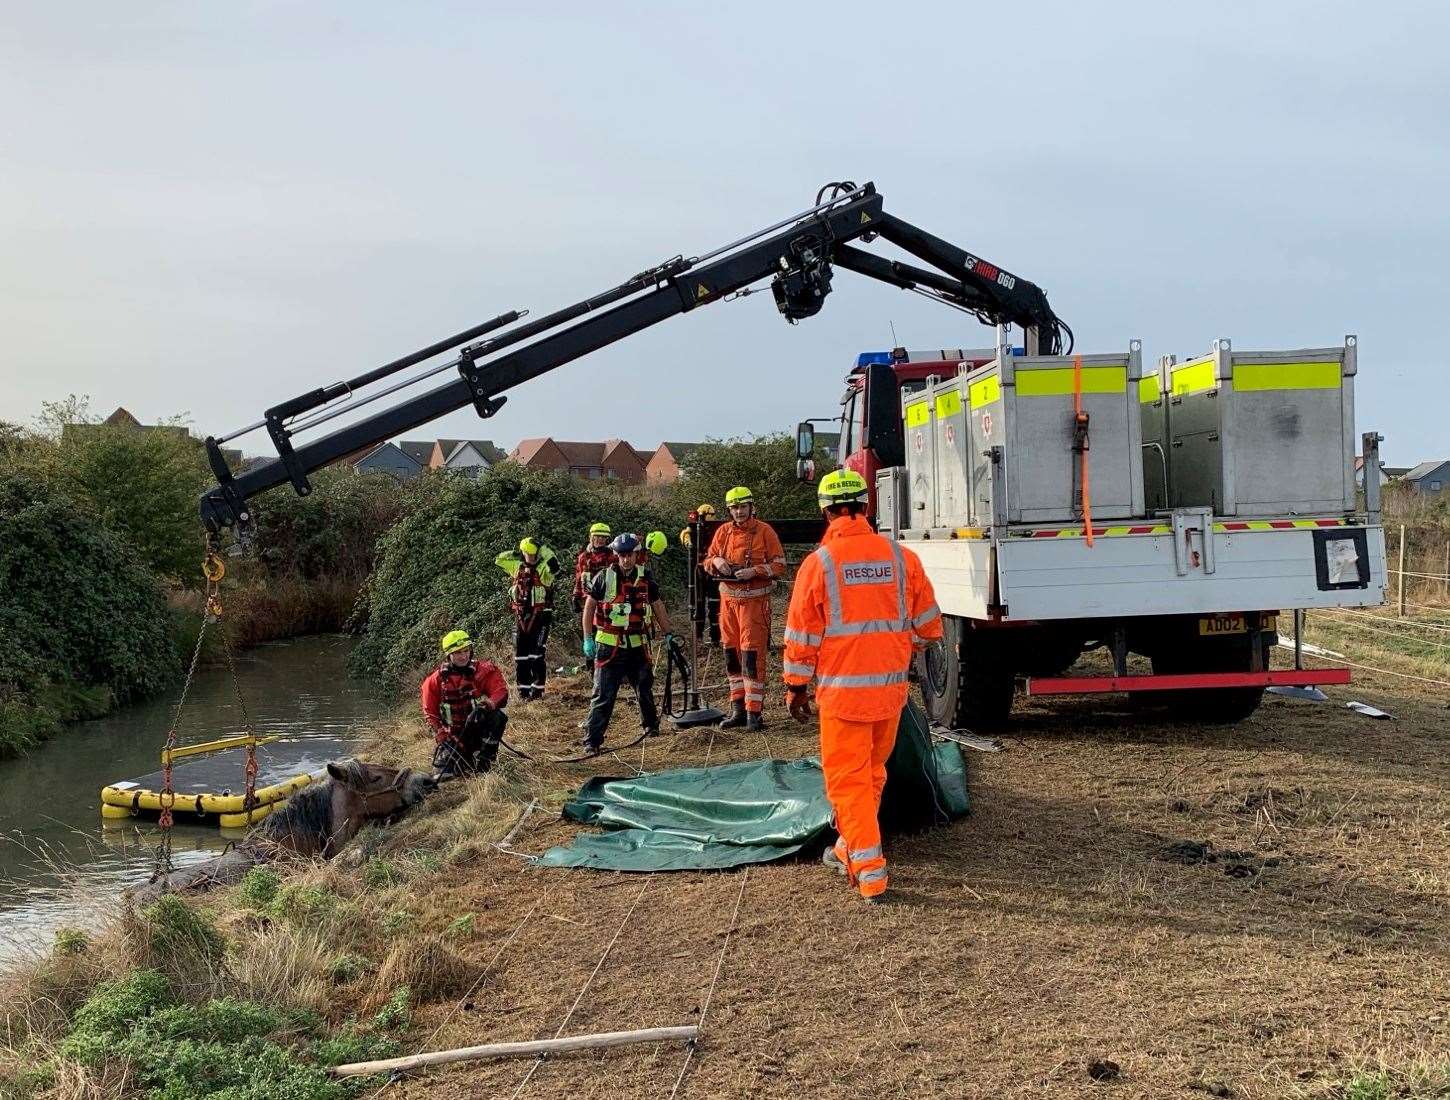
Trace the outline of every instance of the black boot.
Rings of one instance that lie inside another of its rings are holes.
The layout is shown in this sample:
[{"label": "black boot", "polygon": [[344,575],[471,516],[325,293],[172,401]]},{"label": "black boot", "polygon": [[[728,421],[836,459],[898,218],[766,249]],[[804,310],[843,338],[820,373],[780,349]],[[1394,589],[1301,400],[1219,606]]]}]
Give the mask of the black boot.
[{"label": "black boot", "polygon": [[720,729],[739,728],[746,726],[747,718],[744,701],[735,701],[732,705],[732,714],[718,724]]},{"label": "black boot", "polygon": [[752,712],[748,714],[746,725],[747,729],[753,731],[760,731],[766,729],[762,713]]}]

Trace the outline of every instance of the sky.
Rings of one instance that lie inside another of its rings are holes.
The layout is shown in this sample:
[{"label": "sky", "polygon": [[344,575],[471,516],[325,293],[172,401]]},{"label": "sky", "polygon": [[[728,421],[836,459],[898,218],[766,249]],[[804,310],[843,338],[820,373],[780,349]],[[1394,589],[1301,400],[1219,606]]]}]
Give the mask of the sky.
[{"label": "sky", "polygon": [[[0,33],[0,420],[28,422],[44,402],[85,393],[100,414],[123,404],[145,422],[185,412],[199,435],[240,428],[283,399],[373,367],[513,307],[541,314],[608,288],[674,254],[697,255],[806,208],[825,180],[875,181],[889,210],[1042,286],[1086,353],[1116,351],[1140,337],[1146,361],[1201,353],[1220,335],[1242,348],[1330,347],[1358,334],[1357,430],[1379,429],[1390,465],[1450,457],[1450,358],[1444,338],[1450,196],[1450,5],[1279,2],[1200,5],[1047,3],[617,4],[11,3]],[[841,271],[820,315],[791,328],[765,293],[692,311],[514,390],[504,411],[481,425],[469,408],[406,434],[410,437],[627,439],[636,445],[771,431],[836,411],[844,373],[863,349],[986,346],[993,335],[964,314]],[[238,441],[250,453],[271,453],[260,432]]]}]

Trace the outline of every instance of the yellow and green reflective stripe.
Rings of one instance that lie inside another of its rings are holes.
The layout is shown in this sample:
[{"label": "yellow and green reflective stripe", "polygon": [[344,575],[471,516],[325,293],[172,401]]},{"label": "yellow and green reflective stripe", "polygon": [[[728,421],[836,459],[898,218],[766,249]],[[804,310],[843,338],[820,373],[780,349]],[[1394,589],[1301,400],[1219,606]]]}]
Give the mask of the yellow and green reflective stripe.
[{"label": "yellow and green reflective stripe", "polygon": [[971,409],[976,409],[992,403],[1000,399],[1001,395],[1001,388],[1000,377],[994,374],[971,384],[969,388],[969,401]]},{"label": "yellow and green reflective stripe", "polygon": [[1274,390],[1318,389],[1338,389],[1342,381],[1341,364],[1337,361],[1270,364],[1250,363],[1234,363],[1233,383],[1235,391],[1244,392]]},{"label": "yellow and green reflective stripe", "polygon": [[938,419],[942,419],[960,413],[962,405],[960,391],[954,389],[942,394],[938,395],[935,401],[935,408]]},{"label": "yellow and green reflective stripe", "polygon": [[[1072,367],[1038,369],[1020,369],[1015,377],[1018,396],[1055,396],[1070,395],[1077,391],[1076,369]],[[1126,391],[1127,371],[1125,366],[1094,366],[1081,369],[1081,392],[1087,394],[1122,393]]]},{"label": "yellow and green reflective stripe", "polygon": [[1171,375],[1171,393],[1176,396],[1214,389],[1218,384],[1215,375],[1215,358],[1209,357],[1201,360],[1191,361],[1174,368]]}]

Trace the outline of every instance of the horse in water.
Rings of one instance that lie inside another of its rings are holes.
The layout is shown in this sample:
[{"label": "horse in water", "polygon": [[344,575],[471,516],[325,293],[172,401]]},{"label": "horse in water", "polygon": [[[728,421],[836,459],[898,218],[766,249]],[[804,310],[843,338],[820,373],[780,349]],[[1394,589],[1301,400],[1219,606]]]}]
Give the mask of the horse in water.
[{"label": "horse in water", "polygon": [[309,786],[289,799],[283,807],[269,815],[244,841],[218,858],[136,888],[130,896],[139,903],[151,902],[166,892],[206,889],[240,880],[252,866],[284,855],[330,859],[370,821],[389,818],[417,804],[438,787],[434,776],[350,759],[327,765],[329,780]]}]

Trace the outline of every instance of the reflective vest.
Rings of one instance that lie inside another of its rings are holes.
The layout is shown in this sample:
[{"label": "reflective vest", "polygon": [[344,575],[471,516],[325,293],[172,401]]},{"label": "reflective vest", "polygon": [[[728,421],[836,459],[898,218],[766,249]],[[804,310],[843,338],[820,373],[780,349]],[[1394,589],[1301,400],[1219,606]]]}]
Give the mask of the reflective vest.
[{"label": "reflective vest", "polygon": [[439,714],[454,736],[460,733],[472,711],[475,693],[476,662],[471,661],[463,666],[456,666],[449,662],[443,662],[438,671],[441,699]]},{"label": "reflective vest", "polygon": [[778,537],[769,524],[753,517],[744,524],[728,522],[717,528],[705,556],[706,560],[722,557],[735,567],[751,566],[765,571],[767,575],[759,575],[747,581],[736,583],[726,578],[720,578],[722,596],[733,599],[758,598],[768,596],[776,578],[784,576],[786,562],[783,549]]},{"label": "reflective vest", "polygon": [[877,535],[864,518],[847,516],[833,520],[821,546],[803,562],[796,579],[786,623],[783,680],[789,685],[805,685],[816,679],[816,698],[823,714],[852,721],[876,721],[896,715],[905,704],[913,649],[942,637],[942,624],[932,588],[916,555],[893,540]]},{"label": "reflective vest", "polygon": [[614,563],[615,557],[614,552],[607,547],[596,550],[587,547],[579,553],[576,559],[575,588],[575,596],[585,597],[600,572]]},{"label": "reflective vest", "polygon": [[516,613],[525,613],[536,608],[549,606],[552,601],[553,567],[555,560],[554,552],[547,547],[542,547],[534,563],[525,562],[518,551],[506,551],[498,555],[495,561],[513,580],[511,605]]},{"label": "reflective vest", "polygon": [[635,566],[628,578],[624,578],[617,565],[607,568],[603,574],[603,599],[596,599],[594,616],[595,640],[599,645],[628,648],[641,646],[647,643],[647,629],[652,620],[649,578],[643,566]]}]

